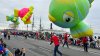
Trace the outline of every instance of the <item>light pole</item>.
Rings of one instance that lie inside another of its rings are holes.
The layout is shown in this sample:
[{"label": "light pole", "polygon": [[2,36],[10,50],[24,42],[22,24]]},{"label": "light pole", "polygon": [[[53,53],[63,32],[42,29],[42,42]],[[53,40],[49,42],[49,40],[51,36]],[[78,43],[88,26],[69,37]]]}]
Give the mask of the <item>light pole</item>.
[{"label": "light pole", "polygon": [[27,32],[28,30],[28,23],[27,25]]},{"label": "light pole", "polygon": [[50,30],[54,29],[52,27],[52,23],[50,23]]},{"label": "light pole", "polygon": [[32,31],[33,31],[34,23],[34,15],[33,17],[32,27]]},{"label": "light pole", "polygon": [[40,32],[42,27],[41,26],[41,16],[40,19]]}]

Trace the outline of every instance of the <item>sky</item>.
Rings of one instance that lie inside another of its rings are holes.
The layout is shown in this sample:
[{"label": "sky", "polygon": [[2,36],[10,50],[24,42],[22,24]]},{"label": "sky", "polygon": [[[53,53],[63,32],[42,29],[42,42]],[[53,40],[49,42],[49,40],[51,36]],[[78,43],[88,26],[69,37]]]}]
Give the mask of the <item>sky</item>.
[{"label": "sky", "polygon": [[[0,0],[0,29],[5,28],[9,28],[9,24],[11,24],[11,22],[7,22],[6,20],[6,16],[9,15],[9,16],[14,14],[13,13],[14,8],[20,9],[23,8],[27,7],[34,6],[35,10],[34,8],[34,15],[33,13],[34,17],[34,21],[35,27],[34,25],[34,30],[39,29],[39,21],[41,17],[42,23],[42,27],[45,29],[49,29],[50,27],[50,23],[51,23],[48,18],[48,14],[49,6],[51,0]],[[100,21],[99,23],[100,19],[100,14],[99,16],[100,12],[99,9],[100,11],[100,0],[96,0],[92,3],[92,7],[90,9],[89,13],[84,21],[92,28],[95,33],[98,33],[96,32],[100,33]],[[26,30],[27,26],[23,24],[23,23],[19,18],[20,24],[18,29],[22,29]],[[64,29],[57,26],[53,24],[53,29],[64,30],[69,31],[69,29]],[[29,30],[31,30],[31,25],[29,25]],[[33,17],[32,15],[31,20]]]}]

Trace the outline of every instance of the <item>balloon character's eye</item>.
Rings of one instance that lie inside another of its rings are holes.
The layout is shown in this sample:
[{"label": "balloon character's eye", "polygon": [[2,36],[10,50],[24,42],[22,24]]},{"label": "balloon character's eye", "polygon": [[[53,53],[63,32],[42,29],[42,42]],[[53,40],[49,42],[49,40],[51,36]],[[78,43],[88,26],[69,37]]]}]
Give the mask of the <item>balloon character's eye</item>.
[{"label": "balloon character's eye", "polygon": [[64,22],[72,22],[73,20],[73,18],[65,14],[64,13],[63,18]]}]

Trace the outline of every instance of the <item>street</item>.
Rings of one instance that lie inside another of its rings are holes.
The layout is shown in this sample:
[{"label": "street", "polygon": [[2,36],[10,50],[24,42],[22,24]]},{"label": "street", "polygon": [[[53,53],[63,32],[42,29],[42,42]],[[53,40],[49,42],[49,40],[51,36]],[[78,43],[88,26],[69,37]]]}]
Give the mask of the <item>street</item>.
[{"label": "street", "polygon": [[[42,40],[30,39],[32,38],[24,39],[25,38],[18,36],[20,37],[15,37],[11,36],[11,40],[9,40],[5,39],[6,44],[7,42],[8,47],[13,54],[14,52],[14,48],[21,48],[19,49],[24,48],[26,48],[26,56],[53,56],[53,51],[54,45],[53,44],[51,45],[48,44],[50,43]],[[62,44],[61,46],[60,44],[59,51],[60,49],[63,54],[63,56],[100,56],[100,50],[95,49],[91,49],[90,47],[89,52],[85,52],[84,53],[83,48],[74,46],[70,46],[70,48],[65,47],[67,46],[63,47],[62,48]]]}]

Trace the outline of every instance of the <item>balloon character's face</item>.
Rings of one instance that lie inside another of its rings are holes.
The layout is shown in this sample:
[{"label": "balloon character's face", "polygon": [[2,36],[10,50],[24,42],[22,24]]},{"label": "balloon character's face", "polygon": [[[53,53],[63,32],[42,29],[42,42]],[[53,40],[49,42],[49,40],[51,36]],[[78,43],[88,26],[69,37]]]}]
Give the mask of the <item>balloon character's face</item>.
[{"label": "balloon character's face", "polygon": [[17,25],[19,25],[18,17],[14,17],[13,15],[11,16],[6,16],[6,20],[9,21],[13,22],[14,23]]},{"label": "balloon character's face", "polygon": [[50,21],[51,21],[55,24],[63,28],[69,28],[73,27],[80,22],[85,18],[89,11],[90,5],[88,0],[52,0],[50,5],[49,12],[49,17]]},{"label": "balloon character's face", "polygon": [[30,19],[33,13],[33,7],[29,7],[31,8],[24,8],[20,10],[15,9],[14,12],[14,16],[18,17],[22,18],[21,19],[24,23],[25,24],[30,24],[31,22],[31,20]]}]

